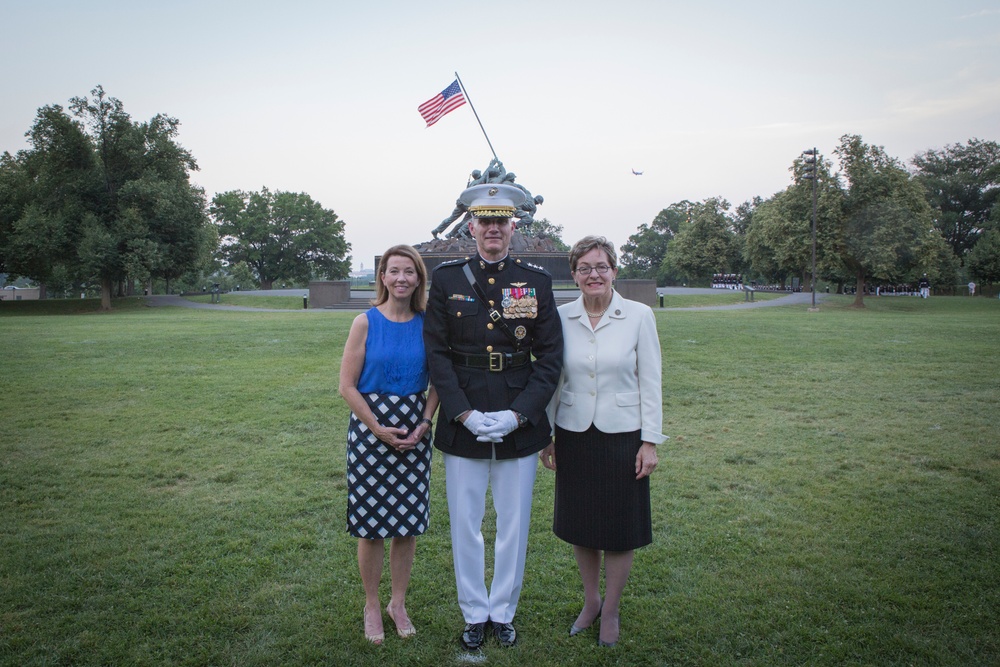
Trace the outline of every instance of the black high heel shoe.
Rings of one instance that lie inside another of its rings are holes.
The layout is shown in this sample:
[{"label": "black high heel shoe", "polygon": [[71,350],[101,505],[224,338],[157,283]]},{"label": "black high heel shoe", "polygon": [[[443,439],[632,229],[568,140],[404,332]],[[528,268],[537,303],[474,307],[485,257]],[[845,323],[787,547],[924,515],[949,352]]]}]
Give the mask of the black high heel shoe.
[{"label": "black high heel shoe", "polygon": [[585,627],[579,627],[574,624],[572,624],[569,632],[569,636],[572,637],[578,634],[591,627],[593,623],[600,617],[603,609],[603,600],[601,606],[599,609],[598,613],[595,617],[594,621],[589,625]]},{"label": "black high heel shoe", "polygon": [[[607,648],[615,647],[617,643],[617,639],[610,642],[602,640],[599,637],[598,644],[599,647],[609,647]],[[619,623],[620,626],[620,620]]]}]

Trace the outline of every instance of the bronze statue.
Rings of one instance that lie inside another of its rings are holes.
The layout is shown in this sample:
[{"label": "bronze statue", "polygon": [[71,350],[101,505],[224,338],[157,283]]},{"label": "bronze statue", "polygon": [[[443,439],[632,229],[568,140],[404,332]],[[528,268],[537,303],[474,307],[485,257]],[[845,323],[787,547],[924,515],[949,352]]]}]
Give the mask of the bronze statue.
[{"label": "bronze statue", "polygon": [[[525,228],[532,224],[538,205],[542,204],[544,199],[541,195],[534,196],[521,184],[515,183],[516,175],[512,172],[508,172],[501,161],[494,157],[484,171],[473,170],[467,182],[467,187],[489,183],[502,183],[513,186],[521,190],[526,196],[525,202],[516,208],[514,217],[518,219],[518,226]],[[450,227],[455,226],[446,234],[447,238],[460,238],[469,236],[467,223],[470,217],[464,204],[458,200],[451,214],[440,223],[432,232],[432,236],[436,239]]]}]

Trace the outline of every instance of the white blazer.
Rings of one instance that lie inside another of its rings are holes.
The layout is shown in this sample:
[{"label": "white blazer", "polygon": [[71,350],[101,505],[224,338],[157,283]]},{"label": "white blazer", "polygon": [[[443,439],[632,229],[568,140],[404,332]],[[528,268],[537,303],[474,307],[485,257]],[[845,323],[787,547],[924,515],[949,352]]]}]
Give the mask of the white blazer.
[{"label": "white blazer", "polygon": [[558,308],[564,335],[564,363],[559,385],[550,405],[554,412],[554,423],[564,429],[576,432],[586,431],[592,424],[605,433],[617,433],[641,430],[641,441],[659,444],[668,438],[662,434],[662,387],[661,352],[653,312],[648,306],[622,297],[614,291],[609,308],[594,329],[586,315],[582,297]]}]

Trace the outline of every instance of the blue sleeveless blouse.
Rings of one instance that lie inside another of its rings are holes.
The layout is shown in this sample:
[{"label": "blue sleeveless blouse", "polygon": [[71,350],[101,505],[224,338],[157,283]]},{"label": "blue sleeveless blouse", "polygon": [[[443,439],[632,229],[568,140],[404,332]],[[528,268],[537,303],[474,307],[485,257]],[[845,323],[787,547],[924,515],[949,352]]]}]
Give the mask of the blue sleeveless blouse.
[{"label": "blue sleeveless blouse", "polygon": [[397,323],[386,319],[378,309],[374,307],[367,311],[368,326],[365,359],[357,387],[361,394],[377,393],[385,395],[406,396],[425,391],[428,385],[428,371],[422,333],[425,313],[417,313],[409,322]]}]

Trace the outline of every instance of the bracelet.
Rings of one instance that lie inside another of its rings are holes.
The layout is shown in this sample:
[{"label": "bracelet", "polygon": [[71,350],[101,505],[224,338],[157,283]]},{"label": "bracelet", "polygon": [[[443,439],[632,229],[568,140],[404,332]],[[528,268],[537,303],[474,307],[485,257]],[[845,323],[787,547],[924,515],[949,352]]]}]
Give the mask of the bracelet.
[{"label": "bracelet", "polygon": [[425,417],[423,418],[422,418],[418,424],[425,424],[425,423],[429,426],[433,426],[433,423],[431,419]]}]

